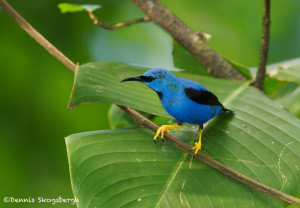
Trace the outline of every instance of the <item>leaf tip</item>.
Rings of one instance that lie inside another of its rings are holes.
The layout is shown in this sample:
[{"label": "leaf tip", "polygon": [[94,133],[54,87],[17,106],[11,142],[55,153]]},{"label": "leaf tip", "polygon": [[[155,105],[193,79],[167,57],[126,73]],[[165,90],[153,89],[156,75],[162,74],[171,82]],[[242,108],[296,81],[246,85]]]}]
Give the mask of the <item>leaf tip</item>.
[{"label": "leaf tip", "polygon": [[60,3],[59,2],[58,7],[63,14],[66,13],[70,12],[71,13],[83,11],[86,11],[91,12],[96,10],[102,7],[100,6],[102,5],[92,4],[87,4],[81,5],[77,4],[65,3]]}]

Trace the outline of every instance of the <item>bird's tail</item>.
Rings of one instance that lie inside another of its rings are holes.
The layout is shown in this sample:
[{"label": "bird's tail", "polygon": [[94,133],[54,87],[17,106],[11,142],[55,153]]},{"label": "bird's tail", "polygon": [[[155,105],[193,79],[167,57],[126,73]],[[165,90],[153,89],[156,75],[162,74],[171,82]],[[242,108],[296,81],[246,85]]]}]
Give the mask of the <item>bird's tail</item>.
[{"label": "bird's tail", "polygon": [[222,112],[226,112],[233,113],[235,112],[231,110],[226,108],[223,106],[222,107]]}]

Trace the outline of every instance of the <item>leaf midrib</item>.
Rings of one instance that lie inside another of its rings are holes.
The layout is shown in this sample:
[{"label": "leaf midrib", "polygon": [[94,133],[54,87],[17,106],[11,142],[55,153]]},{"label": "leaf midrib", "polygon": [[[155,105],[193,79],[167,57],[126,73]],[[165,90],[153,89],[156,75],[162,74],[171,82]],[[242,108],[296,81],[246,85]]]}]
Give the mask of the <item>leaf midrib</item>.
[{"label": "leaf midrib", "polygon": [[164,195],[172,183],[183,163],[188,155],[186,154],[188,153],[184,153],[181,157],[178,163],[175,167],[175,168],[172,172],[166,184],[166,185],[163,190],[155,206],[155,208],[157,208],[160,204],[162,200]]}]

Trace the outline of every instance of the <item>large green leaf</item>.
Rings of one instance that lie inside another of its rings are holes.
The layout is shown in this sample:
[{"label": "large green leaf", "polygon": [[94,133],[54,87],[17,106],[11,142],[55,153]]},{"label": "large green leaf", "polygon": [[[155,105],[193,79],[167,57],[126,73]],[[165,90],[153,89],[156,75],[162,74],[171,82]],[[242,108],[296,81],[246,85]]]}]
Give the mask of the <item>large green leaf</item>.
[{"label": "large green leaf", "polygon": [[[151,132],[139,129],[124,129],[83,133],[72,135],[66,138],[73,190],[74,190],[75,196],[79,198],[79,207],[119,207],[123,205],[142,207],[153,207],[157,201],[172,172],[176,166],[183,152],[178,151],[172,146],[166,143],[155,145],[152,140],[152,136]],[[195,136],[195,132],[188,131],[184,133],[185,138],[190,138]]]},{"label": "large green leaf", "polygon": [[[190,157],[172,147],[166,143],[162,143],[155,145],[152,141],[154,134],[138,128],[84,133],[68,136],[67,144],[71,175],[74,193],[79,200],[79,207],[152,207],[156,205],[160,207],[279,207],[286,206],[283,202],[249,188],[233,180],[197,161],[193,161],[190,169]],[[292,195],[300,196],[300,121],[291,114],[279,107],[266,96],[254,88],[248,86],[248,82],[239,82],[217,79],[205,76],[194,76],[185,74],[186,77],[200,82],[218,95],[226,106],[235,111],[235,116],[222,115],[215,118],[204,127],[202,151],[237,171],[267,185]],[[70,103],[73,107],[83,102],[108,102],[131,106],[137,109],[163,116],[168,116],[161,107],[156,95],[140,83],[119,83],[123,78],[141,74],[144,69],[123,64],[111,63],[90,63],[79,67],[76,71],[76,75]],[[195,129],[170,132],[176,132],[176,136],[189,142],[195,140]]]},{"label": "large green leaf", "polygon": [[[265,195],[233,180],[196,160],[192,161],[190,156],[179,151],[167,143],[160,143],[155,145],[152,141],[153,133],[140,128],[90,132],[72,135],[66,138],[73,190],[75,195],[79,200],[78,207],[188,207],[245,207],[282,207],[285,203]],[[265,154],[257,156],[251,148],[244,145],[251,143],[243,140],[232,146],[228,143],[236,143],[236,140],[227,135],[222,139],[230,141],[221,142],[220,133],[215,134],[211,128],[205,131],[210,137],[206,144],[212,155],[218,154],[217,159],[240,171],[250,175],[257,180],[286,191],[287,186],[299,188],[299,183],[291,185],[291,177],[300,172],[294,167],[297,163],[298,157],[294,158],[294,163],[287,160],[299,146],[292,148],[294,144],[290,142],[289,146],[279,149],[278,155],[269,148]],[[187,142],[196,137],[196,128],[187,128],[180,131],[176,131],[174,135]],[[236,125],[228,125],[226,132],[231,128],[236,128]],[[245,128],[240,131],[246,134],[249,130]],[[240,158],[241,152],[245,152],[244,157]],[[279,142],[275,139],[269,142]],[[226,124],[220,126],[225,128]],[[266,145],[261,144],[264,148]]]}]

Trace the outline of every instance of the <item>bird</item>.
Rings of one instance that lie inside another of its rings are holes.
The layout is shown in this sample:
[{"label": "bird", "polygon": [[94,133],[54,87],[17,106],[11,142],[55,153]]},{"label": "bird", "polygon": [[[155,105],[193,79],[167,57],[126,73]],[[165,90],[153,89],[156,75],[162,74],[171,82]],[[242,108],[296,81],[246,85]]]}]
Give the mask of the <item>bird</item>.
[{"label": "bird", "polygon": [[171,72],[163,68],[152,68],[141,75],[127,78],[122,80],[121,82],[134,81],[142,82],[156,92],[164,109],[173,117],[176,119],[177,125],[162,125],[157,131],[154,137],[154,143],[160,134],[163,140],[164,132],[170,132],[169,129],[180,129],[184,123],[196,124],[199,125],[199,138],[192,149],[196,155],[201,148],[201,139],[203,131],[203,125],[214,117],[219,115],[224,112],[229,112],[233,113],[233,111],[226,108],[221,104],[216,95],[211,92],[200,84],[191,80],[177,77]]}]

